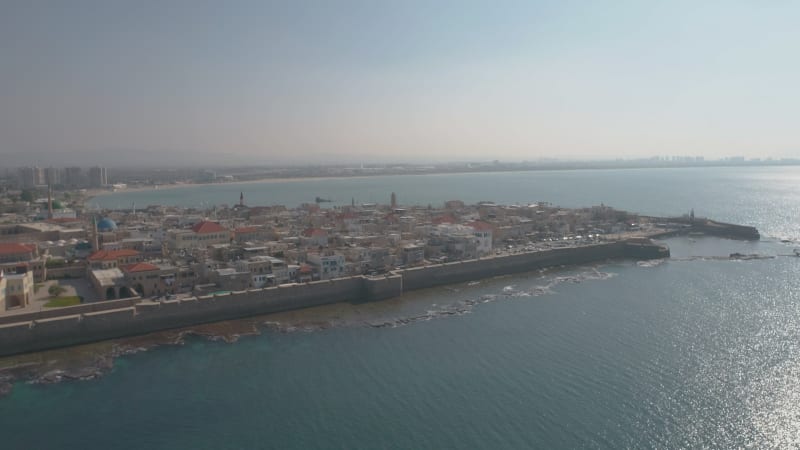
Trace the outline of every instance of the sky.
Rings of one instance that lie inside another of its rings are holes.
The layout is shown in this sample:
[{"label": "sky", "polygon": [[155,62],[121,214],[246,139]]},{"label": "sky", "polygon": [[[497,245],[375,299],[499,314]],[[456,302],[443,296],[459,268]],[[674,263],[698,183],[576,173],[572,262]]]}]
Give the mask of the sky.
[{"label": "sky", "polygon": [[541,158],[596,159],[682,155],[767,157],[800,157],[796,120],[800,115],[800,2],[778,0],[744,1],[492,1],[342,0],[232,1],[0,0],[0,156],[4,165],[49,165],[302,164],[366,162],[436,162],[470,160],[532,161]]}]

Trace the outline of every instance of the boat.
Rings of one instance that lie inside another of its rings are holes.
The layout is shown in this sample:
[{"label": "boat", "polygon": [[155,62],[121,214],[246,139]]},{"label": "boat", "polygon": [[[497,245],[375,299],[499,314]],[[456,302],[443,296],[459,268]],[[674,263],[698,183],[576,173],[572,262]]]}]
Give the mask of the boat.
[{"label": "boat", "polygon": [[330,199],[325,199],[318,196],[315,200],[317,202],[315,203],[332,202],[332,200]]}]

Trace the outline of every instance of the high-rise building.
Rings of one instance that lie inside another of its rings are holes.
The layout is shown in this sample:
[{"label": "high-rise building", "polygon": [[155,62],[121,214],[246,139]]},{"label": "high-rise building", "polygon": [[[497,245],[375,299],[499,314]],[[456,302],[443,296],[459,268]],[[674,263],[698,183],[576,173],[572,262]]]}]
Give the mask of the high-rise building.
[{"label": "high-rise building", "polygon": [[64,170],[63,184],[70,188],[77,188],[85,186],[85,181],[81,167],[69,167]]},{"label": "high-rise building", "polygon": [[18,176],[19,180],[19,184],[21,188],[32,188],[35,184],[33,172],[33,167],[23,167],[19,169]]},{"label": "high-rise building", "polygon": [[105,167],[96,166],[89,169],[89,182],[90,186],[95,187],[103,187],[108,185],[107,173]]},{"label": "high-rise building", "polygon": [[23,167],[19,169],[20,186],[23,188],[32,188],[47,184],[44,168],[35,167]]},{"label": "high-rise building", "polygon": [[36,183],[34,183],[38,186],[42,186],[47,184],[47,180],[44,168],[38,167],[34,167],[34,171]]},{"label": "high-rise building", "polygon": [[53,168],[52,166],[48,168],[44,169],[45,180],[45,184],[52,186],[55,185],[61,184],[62,180],[61,179],[61,173],[60,169]]}]

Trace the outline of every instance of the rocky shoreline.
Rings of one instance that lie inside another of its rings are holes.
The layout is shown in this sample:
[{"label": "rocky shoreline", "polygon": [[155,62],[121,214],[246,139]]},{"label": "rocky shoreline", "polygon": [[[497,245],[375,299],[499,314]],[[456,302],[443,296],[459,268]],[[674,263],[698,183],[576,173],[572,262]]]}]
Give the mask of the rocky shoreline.
[{"label": "rocky shoreline", "polygon": [[[529,275],[541,279],[541,283],[525,289],[518,288],[511,276],[499,276],[488,280],[474,281],[454,286],[431,288],[427,293],[413,294],[380,302],[356,304],[340,303],[247,318],[193,326],[76,346],[0,358],[0,397],[10,394],[14,383],[21,382],[40,385],[45,385],[69,381],[86,381],[101,377],[112,371],[116,359],[168,345],[183,345],[192,337],[233,344],[243,337],[272,333],[313,332],[337,327],[360,326],[375,328],[393,328],[419,322],[468,314],[480,304],[526,297],[537,297],[551,293],[554,287],[563,283],[580,283],[586,281],[608,279],[616,274],[600,271],[601,266],[571,268],[571,273],[564,273],[565,267],[540,270]],[[443,304],[431,303],[430,292],[465,293],[464,297]],[[472,288],[480,289],[485,283],[493,281],[498,285],[494,292],[471,295],[468,290]]]}]

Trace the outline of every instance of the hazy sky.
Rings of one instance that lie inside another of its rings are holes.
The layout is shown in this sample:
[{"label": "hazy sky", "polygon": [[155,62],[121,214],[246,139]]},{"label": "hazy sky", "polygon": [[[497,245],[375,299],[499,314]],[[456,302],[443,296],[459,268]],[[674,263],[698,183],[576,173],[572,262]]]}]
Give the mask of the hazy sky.
[{"label": "hazy sky", "polygon": [[747,1],[482,1],[188,1],[77,1],[0,0],[0,152],[4,165],[96,162],[109,166],[134,162],[257,163],[361,161],[532,160],[540,157],[593,158],[677,155],[800,156],[800,2],[775,0]]}]

